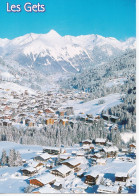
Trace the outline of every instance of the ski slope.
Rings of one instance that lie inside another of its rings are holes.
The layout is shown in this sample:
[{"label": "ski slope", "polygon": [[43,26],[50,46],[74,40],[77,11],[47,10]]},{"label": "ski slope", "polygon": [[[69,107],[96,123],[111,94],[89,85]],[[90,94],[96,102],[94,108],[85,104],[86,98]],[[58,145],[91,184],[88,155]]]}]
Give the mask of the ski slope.
[{"label": "ski slope", "polygon": [[[75,115],[79,115],[80,113],[87,114],[92,114],[94,116],[99,115],[102,111],[103,110],[107,110],[107,109],[115,106],[121,103],[122,103],[121,96],[121,94],[117,93],[113,94],[111,94],[107,96],[97,99],[93,100],[83,103],[81,101],[77,101],[69,100],[67,102],[63,103],[62,107],[66,107],[70,106],[73,107]],[[104,100],[105,103],[103,104],[98,104],[99,100]]]}]

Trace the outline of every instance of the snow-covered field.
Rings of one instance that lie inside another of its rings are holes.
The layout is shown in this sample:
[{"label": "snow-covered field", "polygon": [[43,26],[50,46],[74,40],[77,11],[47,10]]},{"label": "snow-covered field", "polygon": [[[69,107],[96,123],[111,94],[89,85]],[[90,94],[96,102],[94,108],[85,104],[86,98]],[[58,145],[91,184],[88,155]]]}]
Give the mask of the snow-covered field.
[{"label": "snow-covered field", "polygon": [[[64,102],[62,106],[64,107],[65,106],[72,106],[74,110],[76,116],[77,115],[80,113],[89,114],[93,114],[91,115],[95,116],[101,113],[102,110],[105,110],[112,107],[117,105],[121,103],[122,103],[121,98],[121,94],[115,93],[116,94],[111,94],[105,97],[104,97],[97,99],[93,100],[83,103],[82,102],[78,100],[78,101],[69,100],[66,102]],[[104,100],[104,104],[99,104],[97,103],[101,100]]]},{"label": "snow-covered field", "polygon": [[14,148],[15,150],[20,152],[22,159],[24,159],[28,160],[35,156],[37,153],[41,152],[43,148],[42,146],[32,145],[25,145],[17,144],[13,142],[9,142],[1,141],[0,144],[0,158],[3,150],[3,149],[6,150],[7,153],[9,153],[9,150]]},{"label": "snow-covered field", "polygon": [[[24,188],[28,186],[28,182],[25,180],[29,177],[21,176],[21,172],[20,174],[19,171],[22,167],[2,167],[4,168],[0,168],[0,193],[22,193],[24,192]],[[1,158],[2,150],[5,149],[7,153],[8,154],[9,154],[9,150],[14,148],[15,150],[20,152],[22,159],[24,159],[28,160],[32,158],[38,154],[38,153],[42,152],[42,148],[41,146],[25,145],[18,144],[11,142],[0,142],[0,156]]]}]

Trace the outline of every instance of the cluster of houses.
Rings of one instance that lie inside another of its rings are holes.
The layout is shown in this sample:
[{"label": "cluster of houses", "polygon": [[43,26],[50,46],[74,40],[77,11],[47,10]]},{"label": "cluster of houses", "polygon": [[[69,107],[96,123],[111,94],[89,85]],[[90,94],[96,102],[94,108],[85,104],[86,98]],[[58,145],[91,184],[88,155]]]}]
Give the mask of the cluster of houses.
[{"label": "cluster of houses", "polygon": [[[45,126],[57,124],[61,124],[65,126],[70,123],[71,126],[78,121],[82,121],[85,123],[93,123],[101,119],[99,115],[94,117],[90,114],[81,113],[77,116],[74,115],[74,111],[73,107],[69,107],[68,105],[63,107],[62,104],[69,100],[79,101],[84,102],[86,98],[89,98],[90,94],[83,92],[73,92],[73,90],[67,90],[66,92],[61,89],[57,92],[49,91],[47,93],[39,92],[31,93],[26,90],[22,93],[8,89],[0,88],[0,126],[8,127],[17,125],[31,127],[37,127],[41,128]],[[105,121],[108,121],[112,123],[110,125],[106,122],[106,126],[115,126],[113,128],[117,129],[117,122],[119,118],[115,116],[109,116],[104,114],[102,117]]]},{"label": "cluster of houses", "polygon": [[22,93],[8,89],[6,89],[0,88],[0,126],[4,126],[7,127],[12,126],[16,124],[18,124],[30,127],[42,127],[46,125],[52,125],[55,123],[60,123],[64,126],[69,123],[70,123],[70,119],[72,124],[73,121],[71,119],[75,118],[74,117],[74,112],[72,107],[68,107],[68,106],[63,108],[61,107],[61,103],[65,102],[67,99],[71,100],[75,100],[80,99],[78,100],[83,100],[86,98],[86,94],[81,95],[83,94],[78,93],[74,95],[73,92],[68,90],[66,93],[62,93],[62,88],[60,93],[55,93],[50,91],[46,93],[37,92],[33,94],[29,93],[27,89]]},{"label": "cluster of houses", "polygon": [[70,148],[58,147],[45,147],[41,153],[31,159],[27,161],[24,160],[24,164],[21,170],[22,175],[28,177],[28,182],[32,189],[32,193],[68,193],[66,192],[75,193],[87,193],[89,189],[95,187],[96,189],[96,193],[127,193],[131,189],[135,182],[134,176],[136,172],[136,159],[133,153],[133,151],[135,156],[136,144],[130,144],[126,152],[122,149],[119,149],[110,142],[102,138],[98,138],[93,141],[89,139],[85,140],[78,144]]}]

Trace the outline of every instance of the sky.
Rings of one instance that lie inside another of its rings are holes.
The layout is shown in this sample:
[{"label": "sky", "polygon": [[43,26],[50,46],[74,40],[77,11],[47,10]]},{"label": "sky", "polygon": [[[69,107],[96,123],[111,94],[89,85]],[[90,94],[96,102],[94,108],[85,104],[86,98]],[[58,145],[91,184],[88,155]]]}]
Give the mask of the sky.
[{"label": "sky", "polygon": [[[136,37],[136,0],[2,0],[0,3],[0,38],[5,38],[12,39],[16,37],[24,35],[28,33],[48,33],[52,29],[58,32],[61,36],[67,35],[71,35],[76,36],[80,35],[95,34],[101,35],[107,37],[114,37],[120,40],[124,40],[130,37]],[[25,3],[30,2],[33,4],[39,3],[45,5],[46,11],[42,13],[36,13],[34,12],[28,13],[23,9]],[[12,4],[20,4],[22,11],[18,13],[14,13],[12,12],[8,13],[6,9],[6,5],[7,1],[11,7]]]}]

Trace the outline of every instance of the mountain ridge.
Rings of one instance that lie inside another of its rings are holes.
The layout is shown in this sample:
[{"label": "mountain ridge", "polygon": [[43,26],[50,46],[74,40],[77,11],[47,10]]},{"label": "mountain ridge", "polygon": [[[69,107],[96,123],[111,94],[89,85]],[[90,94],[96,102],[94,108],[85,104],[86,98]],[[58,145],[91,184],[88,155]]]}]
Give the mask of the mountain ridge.
[{"label": "mountain ridge", "polygon": [[32,67],[36,70],[40,71],[46,74],[53,74],[59,72],[64,72],[64,73],[68,72],[75,73],[86,68],[95,64],[99,64],[100,63],[105,62],[110,58],[116,56],[122,52],[124,52],[129,49],[135,49],[136,39],[134,38],[129,38],[125,41],[120,41],[115,38],[109,37],[105,37],[98,35],[93,34],[76,36],[72,36],[68,35],[64,36],[59,35],[56,31],[52,30],[46,34],[40,34],[30,33],[23,36],[18,37],[11,40],[5,39],[0,39],[0,49],[1,55],[5,58],[13,59],[21,65],[24,66]]}]

